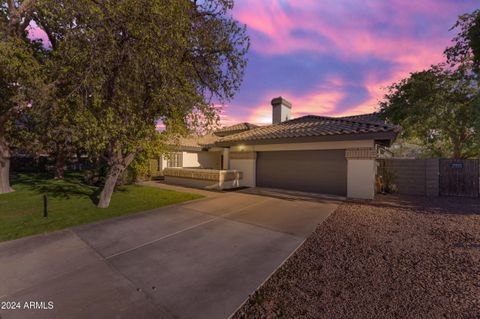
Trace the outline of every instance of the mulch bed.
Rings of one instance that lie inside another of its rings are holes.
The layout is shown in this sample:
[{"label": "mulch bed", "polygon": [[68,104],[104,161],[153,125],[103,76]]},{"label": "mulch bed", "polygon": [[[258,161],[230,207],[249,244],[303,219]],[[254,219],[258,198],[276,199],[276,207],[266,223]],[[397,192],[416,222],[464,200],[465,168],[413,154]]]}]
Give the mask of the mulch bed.
[{"label": "mulch bed", "polygon": [[480,318],[480,199],[379,196],[377,200],[369,202],[349,202],[342,204],[328,220],[318,227],[302,246],[258,291],[254,293],[233,318],[452,318]]}]

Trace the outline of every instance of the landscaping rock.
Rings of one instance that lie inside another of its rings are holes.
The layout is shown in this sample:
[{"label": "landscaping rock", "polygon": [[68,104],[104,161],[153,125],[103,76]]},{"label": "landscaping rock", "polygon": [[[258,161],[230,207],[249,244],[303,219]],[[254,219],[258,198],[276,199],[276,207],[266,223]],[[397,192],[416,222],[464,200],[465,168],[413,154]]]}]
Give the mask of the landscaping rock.
[{"label": "landscaping rock", "polygon": [[381,196],[375,201],[348,202],[340,206],[334,214],[316,230],[290,259],[258,290],[232,318],[480,318],[480,200],[460,198],[437,198]]}]

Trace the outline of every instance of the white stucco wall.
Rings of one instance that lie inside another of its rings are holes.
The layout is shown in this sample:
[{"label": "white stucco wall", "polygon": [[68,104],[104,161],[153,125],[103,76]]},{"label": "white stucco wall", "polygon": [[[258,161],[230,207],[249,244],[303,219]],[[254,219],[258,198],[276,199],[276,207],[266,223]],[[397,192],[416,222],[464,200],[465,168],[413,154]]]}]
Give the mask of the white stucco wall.
[{"label": "white stucco wall", "polygon": [[286,121],[291,119],[291,108],[286,106],[282,104],[277,105],[273,106],[272,115],[272,123],[278,123]]},{"label": "white stucco wall", "polygon": [[200,165],[198,159],[198,153],[196,152],[183,152],[182,167],[199,167]]},{"label": "white stucco wall", "polygon": [[183,167],[198,167],[214,169],[220,169],[220,154],[217,152],[189,152],[183,151]]},{"label": "white stucco wall", "polygon": [[373,199],[375,194],[375,159],[349,159],[347,166],[347,195],[349,198],[368,199]]},{"label": "white stucco wall", "polygon": [[240,186],[251,187],[255,187],[256,185],[255,176],[256,178],[256,158],[250,159],[230,159],[230,169],[235,170],[242,172],[242,178],[240,181]]}]

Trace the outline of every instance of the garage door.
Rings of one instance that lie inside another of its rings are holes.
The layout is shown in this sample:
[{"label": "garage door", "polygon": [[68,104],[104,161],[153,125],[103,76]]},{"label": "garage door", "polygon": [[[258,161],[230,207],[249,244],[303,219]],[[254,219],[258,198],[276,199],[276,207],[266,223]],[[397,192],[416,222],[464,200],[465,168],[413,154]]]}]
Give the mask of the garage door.
[{"label": "garage door", "polygon": [[346,196],[347,190],[347,162],[345,158],[345,150],[321,150],[317,151],[294,151],[260,152],[257,155],[256,182],[257,186],[262,187],[277,188],[336,195]]}]

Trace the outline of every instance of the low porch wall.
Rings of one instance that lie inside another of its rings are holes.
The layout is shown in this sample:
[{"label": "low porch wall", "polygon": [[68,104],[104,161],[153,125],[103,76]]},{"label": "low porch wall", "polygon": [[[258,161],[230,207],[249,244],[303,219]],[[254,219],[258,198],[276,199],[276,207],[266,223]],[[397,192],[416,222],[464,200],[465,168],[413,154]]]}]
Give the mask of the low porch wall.
[{"label": "low porch wall", "polygon": [[167,183],[191,187],[208,189],[219,190],[240,187],[240,182],[242,178],[242,172],[235,170],[215,170],[207,169],[185,168],[166,168],[163,172]]}]

